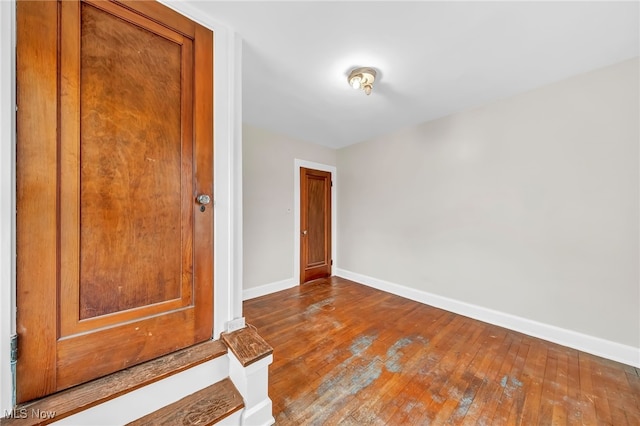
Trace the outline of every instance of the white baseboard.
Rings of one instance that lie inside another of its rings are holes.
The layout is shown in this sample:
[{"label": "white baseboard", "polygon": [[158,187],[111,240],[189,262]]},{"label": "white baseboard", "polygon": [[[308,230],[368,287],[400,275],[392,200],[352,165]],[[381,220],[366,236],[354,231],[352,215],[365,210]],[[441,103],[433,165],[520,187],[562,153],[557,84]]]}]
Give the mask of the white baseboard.
[{"label": "white baseboard", "polygon": [[249,288],[243,290],[243,300],[247,300],[270,294],[276,292],[297,286],[296,285],[293,278],[289,278],[284,280],[256,287]]},{"label": "white baseboard", "polygon": [[441,296],[342,269],[337,269],[335,275],[384,291],[422,303],[475,319],[506,328],[535,337],[625,364],[640,368],[640,349],[630,346],[550,325],[494,310]]}]

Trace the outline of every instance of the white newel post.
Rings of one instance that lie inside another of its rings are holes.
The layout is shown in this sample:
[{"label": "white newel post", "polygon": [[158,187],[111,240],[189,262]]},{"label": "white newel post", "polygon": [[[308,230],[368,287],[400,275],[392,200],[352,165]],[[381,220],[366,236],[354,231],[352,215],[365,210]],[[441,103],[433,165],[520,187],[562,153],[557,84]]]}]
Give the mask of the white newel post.
[{"label": "white newel post", "polygon": [[268,395],[268,366],[273,362],[273,355],[269,355],[244,367],[242,365],[233,353],[229,350],[228,354],[230,367],[230,377],[233,382],[244,399],[245,407],[242,412],[241,421],[241,426],[262,426],[273,425],[275,421],[272,415],[272,402]]}]

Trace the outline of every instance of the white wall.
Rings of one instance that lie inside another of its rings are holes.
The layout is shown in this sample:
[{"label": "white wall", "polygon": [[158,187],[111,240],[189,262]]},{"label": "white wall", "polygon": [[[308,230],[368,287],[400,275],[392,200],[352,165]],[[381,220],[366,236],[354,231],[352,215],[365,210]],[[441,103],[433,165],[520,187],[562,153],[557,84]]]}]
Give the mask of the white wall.
[{"label": "white wall", "polygon": [[640,366],[639,189],[639,62],[636,58],[507,99],[338,150],[337,165],[340,182],[338,247],[341,269],[368,277],[575,332],[631,348]]},{"label": "white wall", "polygon": [[[298,140],[245,124],[243,128],[243,240],[244,290],[286,282],[293,286],[294,280],[294,160],[298,159],[332,166],[336,165],[336,150]],[[277,285],[271,289],[278,289]]]}]

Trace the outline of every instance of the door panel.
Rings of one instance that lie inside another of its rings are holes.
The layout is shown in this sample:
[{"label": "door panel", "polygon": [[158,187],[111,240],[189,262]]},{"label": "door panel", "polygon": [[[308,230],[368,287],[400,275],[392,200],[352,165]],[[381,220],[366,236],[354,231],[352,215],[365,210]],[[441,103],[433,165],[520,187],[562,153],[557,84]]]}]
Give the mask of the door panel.
[{"label": "door panel", "polygon": [[[181,176],[191,176],[191,164],[181,171],[181,156],[191,158],[191,143],[181,144],[181,46],[90,5],[81,4],[80,93],[80,198],[80,319],[86,319],[178,298],[190,288],[191,255],[181,243],[189,241],[192,229],[190,206],[182,206],[181,197],[186,193],[188,201],[190,179],[181,180]],[[122,267],[136,255],[135,271]],[[184,74],[191,75],[189,67]]]},{"label": "door panel", "polygon": [[212,151],[212,33],[158,3],[144,2],[121,3],[100,1],[17,2],[18,28],[18,230],[18,314],[19,350],[17,394],[19,402],[36,398],[211,338],[213,313],[212,306],[213,211],[208,205],[203,212],[195,201],[198,194],[212,195],[213,158]]},{"label": "door panel", "polygon": [[307,214],[308,220],[306,228],[308,231],[307,237],[308,243],[307,267],[315,267],[326,263],[325,229],[326,203],[326,178],[315,176],[307,173],[307,186],[308,190],[307,197],[307,203],[308,207]]},{"label": "door panel", "polygon": [[301,257],[301,283],[320,278],[331,276],[331,176],[330,172],[301,168],[301,239]]}]

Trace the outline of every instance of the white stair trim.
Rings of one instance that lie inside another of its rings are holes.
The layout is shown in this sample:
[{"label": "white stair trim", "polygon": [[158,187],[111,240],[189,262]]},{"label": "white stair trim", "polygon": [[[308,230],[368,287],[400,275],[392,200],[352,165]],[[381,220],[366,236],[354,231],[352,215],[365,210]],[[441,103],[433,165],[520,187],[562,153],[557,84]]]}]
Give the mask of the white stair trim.
[{"label": "white stair trim", "polygon": [[229,375],[234,384],[244,399],[245,407],[242,411],[242,420],[241,425],[262,426],[274,425],[275,421],[272,414],[272,402],[268,395],[268,367],[273,361],[273,355],[269,355],[245,367],[240,363],[231,350],[227,354],[229,360],[230,368]]},{"label": "white stair trim", "polygon": [[213,359],[180,372],[85,410],[52,423],[56,425],[81,425],[104,426],[123,425],[153,412],[163,407],[216,383],[229,376],[229,361],[227,356],[220,356]]}]

